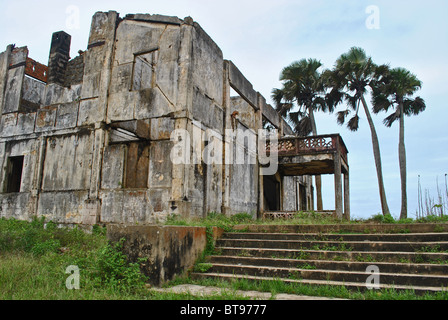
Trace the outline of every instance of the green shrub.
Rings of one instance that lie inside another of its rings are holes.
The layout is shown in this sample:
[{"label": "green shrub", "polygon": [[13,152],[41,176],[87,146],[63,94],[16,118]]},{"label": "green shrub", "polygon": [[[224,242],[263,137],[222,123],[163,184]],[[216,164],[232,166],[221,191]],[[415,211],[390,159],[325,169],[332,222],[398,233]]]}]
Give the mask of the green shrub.
[{"label": "green shrub", "polygon": [[208,271],[209,269],[213,267],[214,266],[210,263],[197,263],[196,265],[195,263],[194,270],[195,272],[204,273]]},{"label": "green shrub", "polygon": [[372,220],[375,222],[380,223],[394,223],[396,222],[392,215],[388,214],[384,215],[379,213],[379,214],[374,215],[371,219]]},{"label": "green shrub", "polygon": [[232,216],[231,216],[230,220],[235,223],[237,224],[240,223],[246,223],[253,222],[253,219],[251,215],[247,213],[239,213]]},{"label": "green shrub", "polygon": [[128,262],[127,258],[122,252],[122,250],[124,239],[113,245],[112,244],[108,244],[97,251],[97,258],[94,267],[93,275],[98,285],[109,285],[118,289],[126,289],[140,287],[144,285],[146,278],[141,272],[139,263],[132,263]]},{"label": "green shrub", "polygon": [[38,242],[34,244],[30,250],[30,252],[36,255],[43,255],[51,252],[55,253],[60,249],[61,245],[59,241],[54,239],[49,239],[42,242]]}]

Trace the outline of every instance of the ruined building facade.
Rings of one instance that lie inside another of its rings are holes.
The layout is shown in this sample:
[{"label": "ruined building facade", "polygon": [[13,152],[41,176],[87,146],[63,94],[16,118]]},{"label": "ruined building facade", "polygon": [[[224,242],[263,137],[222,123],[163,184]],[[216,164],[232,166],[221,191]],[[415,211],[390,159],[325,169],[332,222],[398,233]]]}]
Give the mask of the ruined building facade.
[{"label": "ruined building facade", "polygon": [[[0,217],[28,219],[34,216],[45,217],[58,223],[82,224],[111,223],[149,224],[162,221],[172,214],[194,217],[205,217],[210,211],[231,214],[246,212],[256,217],[266,210],[292,211],[312,208],[312,189],[309,176],[283,176],[279,173],[261,176],[257,146],[244,142],[232,145],[233,153],[252,157],[254,161],[233,165],[203,162],[178,163],[169,158],[181,139],[173,138],[173,133],[182,130],[191,133],[190,139],[200,135],[199,148],[204,149],[215,139],[222,141],[239,140],[237,136],[225,133],[235,129],[255,135],[268,123],[282,136],[292,134],[291,129],[241,73],[231,61],[224,60],[221,50],[193,19],[144,14],[127,15],[122,18],[114,11],[96,13],[93,17],[87,50],[73,59],[69,58],[71,36],[61,31],[53,34],[47,67],[29,58],[27,47],[8,46],[0,55]],[[188,144],[192,159],[198,144]],[[229,157],[229,149],[223,147],[222,157]],[[231,97],[231,87],[238,93],[238,97]]]}]

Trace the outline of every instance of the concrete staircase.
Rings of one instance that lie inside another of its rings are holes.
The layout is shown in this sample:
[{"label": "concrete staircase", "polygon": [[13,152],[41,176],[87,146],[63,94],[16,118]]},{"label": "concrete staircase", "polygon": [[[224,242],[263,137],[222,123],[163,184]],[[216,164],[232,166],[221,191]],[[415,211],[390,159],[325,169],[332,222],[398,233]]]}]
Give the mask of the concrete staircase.
[{"label": "concrete staircase", "polygon": [[240,228],[246,232],[224,233],[222,237],[216,241],[216,254],[207,258],[212,267],[205,272],[192,274],[192,278],[212,278],[227,279],[242,278],[256,280],[279,280],[314,285],[325,285],[344,286],[349,289],[365,291],[368,285],[378,285],[378,289],[393,288],[397,290],[413,289],[416,294],[443,290],[448,287],[448,225],[366,225],[298,226],[245,226]]}]

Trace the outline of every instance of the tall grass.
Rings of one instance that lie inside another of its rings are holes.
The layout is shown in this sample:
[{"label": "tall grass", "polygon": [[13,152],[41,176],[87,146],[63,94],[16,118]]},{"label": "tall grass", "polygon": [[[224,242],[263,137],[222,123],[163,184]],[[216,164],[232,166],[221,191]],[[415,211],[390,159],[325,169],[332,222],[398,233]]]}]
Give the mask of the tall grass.
[{"label": "tall grass", "polygon": [[[121,251],[120,243],[114,245],[109,244],[103,228],[94,228],[91,234],[77,228],[59,228],[52,222],[45,223],[44,219],[35,219],[31,222],[21,221],[13,219],[0,219],[0,299],[24,299],[28,300],[53,299],[126,299],[139,298],[147,294],[144,285],[146,279],[140,271],[139,265],[129,263]],[[80,272],[79,276],[80,290],[66,288],[66,281],[69,276],[66,271],[69,266],[77,266]]]},{"label": "tall grass", "polygon": [[174,215],[170,216],[164,224],[168,225],[203,226],[207,227],[214,226],[222,228],[225,231],[232,231],[235,225],[248,224],[277,225],[306,224],[332,224],[351,223],[337,218],[330,215],[324,215],[313,211],[307,212],[300,211],[295,214],[293,218],[285,219],[254,219],[250,214],[244,213],[239,213],[231,216],[220,213],[210,212],[206,218],[186,218]]},{"label": "tall grass", "polygon": [[[147,279],[141,272],[138,264],[129,263],[122,253],[122,242],[112,244],[107,241],[104,228],[94,227],[92,232],[86,232],[78,228],[59,228],[52,221],[47,222],[43,219],[35,219],[31,222],[0,218],[0,300],[187,300],[212,299],[221,300],[236,300],[244,298],[226,291],[206,297],[197,297],[187,293],[183,294],[178,294],[148,290],[145,284]],[[79,290],[67,288],[66,282],[70,274],[66,273],[68,266],[78,266],[80,273],[80,286]],[[215,217],[214,223],[218,220],[222,222],[222,217]]]}]

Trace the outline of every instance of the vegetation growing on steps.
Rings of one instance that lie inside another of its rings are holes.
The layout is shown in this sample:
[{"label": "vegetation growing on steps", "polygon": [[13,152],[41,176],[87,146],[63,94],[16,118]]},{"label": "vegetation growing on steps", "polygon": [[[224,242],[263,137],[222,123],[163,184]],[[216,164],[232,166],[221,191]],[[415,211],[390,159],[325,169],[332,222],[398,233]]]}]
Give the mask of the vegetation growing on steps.
[{"label": "vegetation growing on steps", "polygon": [[[412,290],[407,291],[388,289],[357,292],[340,286],[328,285],[329,286],[288,283],[284,280],[278,279],[282,283],[279,290],[275,280],[262,282],[251,280],[235,280],[230,283],[224,284],[218,280],[211,280],[208,275],[206,280],[195,280],[198,278],[196,274],[194,280],[188,278],[177,281],[202,285],[209,285],[226,287],[230,290],[262,290],[259,288],[264,288],[274,296],[278,293],[289,293],[318,296],[346,298],[351,299],[383,299],[387,300],[404,299],[408,300],[413,299],[440,299],[444,300],[448,299],[447,293],[440,293],[422,294],[419,290],[418,294]],[[349,242],[346,243],[343,236],[331,237],[326,234],[317,233],[312,235],[309,241],[331,241],[328,243],[318,243],[310,249],[317,250],[325,250],[331,252],[349,252],[354,250],[350,246]],[[368,220],[354,222],[356,223],[366,223],[366,227],[383,223],[388,224],[396,224],[404,222],[397,221],[391,216],[377,215]],[[296,268],[310,271],[317,268],[311,261],[299,261],[309,257],[310,252],[301,251],[300,257],[293,257],[298,259]],[[317,214],[300,212],[296,215],[295,222],[304,219],[316,222],[312,224],[319,224],[328,217],[323,217]],[[205,260],[197,264],[196,269],[197,273],[209,272],[213,264]],[[359,254],[353,259],[359,262],[376,262],[378,257],[368,255],[360,256]],[[235,287],[235,282],[239,283],[242,281],[250,282],[254,281],[256,283],[248,289],[243,289]],[[291,271],[288,276],[289,280],[301,280],[303,274],[299,271]],[[248,249],[242,248],[241,253],[235,253],[236,256],[253,256],[252,252]],[[270,224],[272,221],[251,221],[251,224]],[[422,248],[423,251],[439,251],[436,246],[433,248]],[[421,222],[408,219],[405,223],[416,223]],[[344,258],[339,259],[333,254],[331,259],[344,261]],[[388,230],[399,230],[403,229],[397,225],[397,229],[388,227]],[[320,257],[316,260],[326,260],[329,258]],[[232,226],[225,230],[234,231]],[[443,223],[445,220],[438,220]],[[440,231],[444,230],[443,225]],[[289,224],[291,224],[291,220],[288,220]],[[334,224],[333,220],[330,224]],[[275,254],[272,258],[276,258]]]},{"label": "vegetation growing on steps", "polygon": [[373,215],[369,218],[355,218],[349,221],[343,220],[327,215],[323,215],[314,211],[298,211],[292,219],[279,219],[275,220],[255,219],[250,215],[246,213],[241,213],[231,216],[227,216],[223,214],[212,212],[205,218],[185,218],[174,215],[170,216],[164,224],[167,225],[218,227],[222,229],[226,232],[243,232],[246,230],[237,229],[233,228],[238,225],[245,225],[249,224],[258,225],[308,225],[347,224],[366,224],[366,233],[370,233],[368,226],[370,223],[389,224],[396,224],[429,223],[448,223],[448,215],[439,216],[435,215],[429,215],[415,219],[410,218],[402,219],[397,219],[390,215],[377,214]]}]

